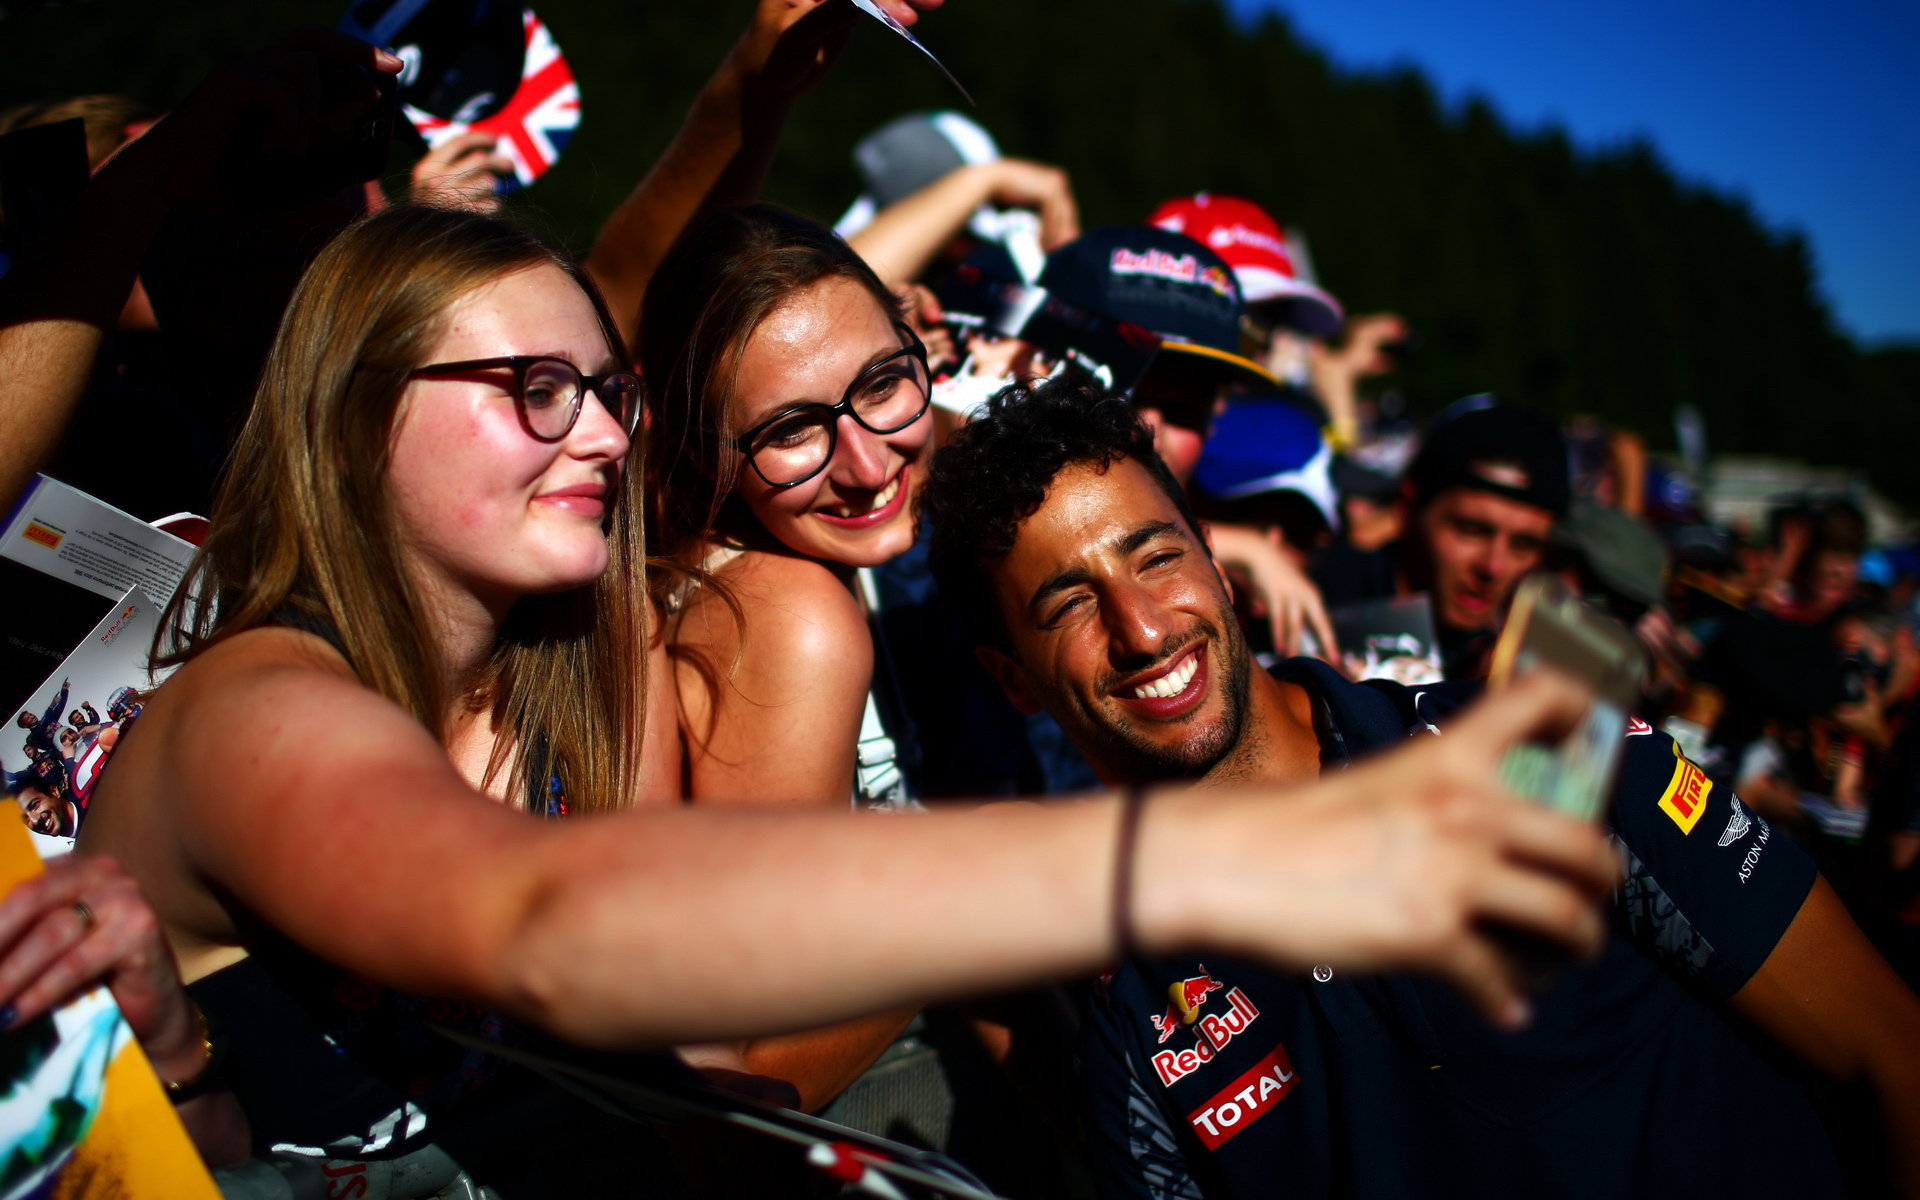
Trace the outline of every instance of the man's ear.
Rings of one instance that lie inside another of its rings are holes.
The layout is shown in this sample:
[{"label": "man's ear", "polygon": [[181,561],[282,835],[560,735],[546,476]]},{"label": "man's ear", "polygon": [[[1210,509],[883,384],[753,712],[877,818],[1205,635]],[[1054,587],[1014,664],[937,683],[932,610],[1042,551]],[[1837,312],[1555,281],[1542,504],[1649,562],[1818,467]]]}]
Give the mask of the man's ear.
[{"label": "man's ear", "polygon": [[991,646],[982,644],[975,647],[976,660],[1000,685],[1009,702],[1019,711],[1029,716],[1039,713],[1043,708],[1030,687],[1023,668],[1019,662],[1004,652]]}]

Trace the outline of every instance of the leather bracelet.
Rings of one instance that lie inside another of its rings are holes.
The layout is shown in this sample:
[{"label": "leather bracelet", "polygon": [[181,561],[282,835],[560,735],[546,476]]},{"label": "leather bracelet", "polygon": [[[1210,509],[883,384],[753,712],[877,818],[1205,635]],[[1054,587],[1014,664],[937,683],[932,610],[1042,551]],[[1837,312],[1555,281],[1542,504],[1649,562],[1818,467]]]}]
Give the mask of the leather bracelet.
[{"label": "leather bracelet", "polygon": [[1111,905],[1111,925],[1116,956],[1123,958],[1132,952],[1134,943],[1131,911],[1135,854],[1139,827],[1146,800],[1145,788],[1131,784],[1122,795],[1115,851]]}]

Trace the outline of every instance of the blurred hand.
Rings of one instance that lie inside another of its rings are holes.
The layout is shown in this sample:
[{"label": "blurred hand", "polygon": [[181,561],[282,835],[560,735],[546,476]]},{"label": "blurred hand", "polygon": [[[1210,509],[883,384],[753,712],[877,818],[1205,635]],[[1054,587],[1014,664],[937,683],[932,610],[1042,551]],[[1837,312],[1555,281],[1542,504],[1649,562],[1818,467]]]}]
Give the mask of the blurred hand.
[{"label": "blurred hand", "polygon": [[1404,340],[1407,334],[1405,321],[1394,313],[1355,315],[1348,320],[1342,341],[1337,345],[1312,344],[1310,352],[1315,370],[1340,372],[1353,379],[1385,373],[1394,367],[1382,347]]},{"label": "blurred hand", "polygon": [[1684,676],[1687,665],[1699,656],[1701,648],[1697,640],[1684,629],[1675,625],[1665,608],[1655,607],[1648,610],[1634,625],[1633,632],[1654,660],[1657,668],[1677,676]]},{"label": "blurred hand", "polygon": [[956,362],[957,354],[956,343],[947,326],[944,311],[937,298],[929,288],[918,284],[912,284],[902,291],[905,300],[904,315],[909,326],[925,345],[930,369],[935,373]]},{"label": "blurred hand", "polygon": [[513,162],[504,155],[493,153],[498,140],[490,133],[471,131],[449,139],[426,153],[415,164],[411,172],[410,197],[415,203],[492,214],[502,206],[496,182],[513,174]]},{"label": "blurred hand", "polygon": [[1268,617],[1275,650],[1284,655],[1299,654],[1302,631],[1310,629],[1320,646],[1321,657],[1339,667],[1339,649],[1318,587],[1279,547],[1258,531],[1235,526],[1217,525],[1210,529],[1211,544],[1222,561],[1240,566],[1258,594]]}]

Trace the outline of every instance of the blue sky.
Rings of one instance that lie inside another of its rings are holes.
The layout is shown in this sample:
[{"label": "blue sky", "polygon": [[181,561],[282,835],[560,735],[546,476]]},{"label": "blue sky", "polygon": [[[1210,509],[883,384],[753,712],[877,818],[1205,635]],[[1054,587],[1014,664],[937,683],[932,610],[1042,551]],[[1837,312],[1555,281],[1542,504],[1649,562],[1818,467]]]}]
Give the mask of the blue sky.
[{"label": "blue sky", "polygon": [[1743,196],[1768,225],[1800,229],[1813,247],[1822,289],[1843,330],[1871,344],[1891,340],[1920,342],[1920,3],[1915,0],[1833,0],[1819,5],[1771,0],[1612,0],[1587,4],[1551,0],[1528,5],[1496,0],[1227,0],[1241,14],[1280,9],[1299,33],[1348,68],[1374,68],[1405,62],[1419,66],[1451,102],[1479,92],[1520,127],[1558,123],[1585,148],[1644,134],[1682,177]]}]

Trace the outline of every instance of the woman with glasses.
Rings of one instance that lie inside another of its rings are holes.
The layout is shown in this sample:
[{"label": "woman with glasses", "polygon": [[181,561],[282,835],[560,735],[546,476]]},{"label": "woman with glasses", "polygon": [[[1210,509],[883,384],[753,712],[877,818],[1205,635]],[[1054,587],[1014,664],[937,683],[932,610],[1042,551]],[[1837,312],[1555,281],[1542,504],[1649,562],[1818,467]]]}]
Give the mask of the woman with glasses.
[{"label": "woman with glasses", "polygon": [[[676,670],[688,800],[696,804],[806,806],[830,810],[913,808],[898,760],[909,742],[881,643],[870,630],[874,589],[869,570],[907,551],[914,539],[914,504],[933,447],[927,352],[901,318],[901,303],[839,237],[811,222],[768,205],[715,214],[689,229],[660,265],[642,309],[640,351],[650,406],[648,454],[653,543],[680,571],[657,580]],[[914,1014],[905,1010],[812,1035],[685,1051],[701,1065],[777,1078],[795,1086],[801,1107],[818,1110],[881,1055]],[[888,1094],[929,1112],[950,1104],[928,1048],[912,1064],[890,1060]],[[831,1114],[882,1132],[898,1113],[856,1113],[845,1104]]]},{"label": "woman with glasses", "polygon": [[[231,1088],[250,1120],[254,1147],[326,1158],[389,1157],[428,1139],[450,1145],[482,1181],[520,1178],[538,1149],[581,1150],[497,1106],[509,1077],[429,1031],[437,1023],[495,1038],[521,1024],[591,1048],[635,1048],[812,1027],[893,1006],[1097,969],[1126,945],[1154,953],[1194,944],[1283,964],[1422,965],[1445,971],[1493,1013],[1516,995],[1477,922],[1492,915],[1578,948],[1595,945],[1597,918],[1583,902],[1612,878],[1605,844],[1587,827],[1508,800],[1490,780],[1505,744],[1577,706],[1564,690],[1523,685],[1431,746],[1362,767],[1277,804],[1270,790],[874,818],[635,807],[654,765],[656,721],[644,720],[648,653],[637,473],[628,457],[634,387],[608,317],[569,260],[523,232],[476,214],[393,208],[363,220],[320,252],[285,313],[180,610],[187,642],[178,671],[148,696],[96,790],[80,848],[117,858],[145,892],[200,1013],[199,1062],[166,1067],[177,1098]],[[16,943],[12,917],[0,923],[0,993],[10,1026],[35,1018],[59,990],[22,981],[97,976],[85,915],[57,900]],[[886,508],[835,479],[855,517]],[[853,379],[890,357],[875,338]]]},{"label": "woman with glasses", "polygon": [[689,230],[661,264],[642,311],[640,355],[651,412],[648,449],[654,547],[685,573],[681,580],[663,580],[663,598],[675,611],[668,630],[677,669],[689,797],[833,807],[896,807],[908,802],[893,760],[904,731],[881,721],[887,664],[876,660],[863,572],[905,553],[914,539],[913,501],[922,481],[932,436],[926,351],[902,320],[899,302],[840,238],[803,218],[762,206],[718,214]]}]

